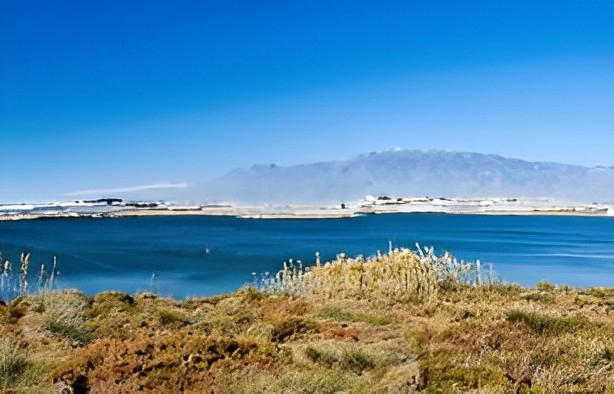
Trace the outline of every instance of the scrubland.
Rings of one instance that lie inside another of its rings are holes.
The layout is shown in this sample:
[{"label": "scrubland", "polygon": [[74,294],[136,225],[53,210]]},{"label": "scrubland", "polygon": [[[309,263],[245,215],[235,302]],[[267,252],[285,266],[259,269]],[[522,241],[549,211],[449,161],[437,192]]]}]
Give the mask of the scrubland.
[{"label": "scrubland", "polygon": [[107,291],[92,297],[76,291],[48,290],[16,297],[0,306],[0,391],[8,393],[117,393],[140,392],[163,393],[452,393],[456,392],[503,393],[614,393],[614,288],[579,289],[542,282],[532,289],[500,282],[478,263],[460,263],[448,255],[435,256],[432,250],[396,250],[370,258],[338,256],[337,260],[303,269],[301,262],[288,262],[278,274],[260,278],[251,286],[226,295],[175,300],[148,293],[130,295]]}]

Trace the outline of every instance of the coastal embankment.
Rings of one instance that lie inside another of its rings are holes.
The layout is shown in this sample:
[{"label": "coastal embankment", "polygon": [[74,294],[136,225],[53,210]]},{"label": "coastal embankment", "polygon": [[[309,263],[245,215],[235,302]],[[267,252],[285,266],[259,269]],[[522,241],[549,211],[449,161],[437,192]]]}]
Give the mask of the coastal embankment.
[{"label": "coastal embankment", "polygon": [[588,216],[614,216],[614,205],[592,203],[591,204],[567,202],[547,199],[469,199],[386,197],[377,197],[368,196],[363,201],[315,206],[294,205],[274,206],[258,206],[223,204],[199,204],[185,205],[169,202],[124,202],[120,199],[101,199],[93,203],[89,202],[59,203],[42,204],[0,205],[0,220],[22,220],[46,218],[87,217],[102,218],[140,216],[198,215],[229,216],[252,219],[316,219],[345,218],[369,214],[406,213],[476,214],[493,215],[565,215]]}]

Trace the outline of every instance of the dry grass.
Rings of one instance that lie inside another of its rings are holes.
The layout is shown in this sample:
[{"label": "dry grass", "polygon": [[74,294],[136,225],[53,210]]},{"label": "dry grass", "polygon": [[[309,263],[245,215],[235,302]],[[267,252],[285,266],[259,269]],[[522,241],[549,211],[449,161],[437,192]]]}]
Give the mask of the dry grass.
[{"label": "dry grass", "polygon": [[10,337],[0,338],[0,386],[6,389],[11,384],[15,382],[25,370],[28,364],[28,354],[26,350],[22,348]]},{"label": "dry grass", "polygon": [[202,392],[203,387],[214,393],[365,393],[450,392],[513,393],[614,392],[614,290],[606,288],[580,289],[543,283],[533,290],[494,282],[474,265],[434,256],[429,250],[415,254],[401,249],[388,254],[366,259],[340,257],[310,270],[288,266],[274,280],[267,279],[261,290],[250,288],[228,295],[176,301],[147,293],[132,296],[110,291],[91,298],[77,292],[48,292],[18,297],[0,309],[0,376],[5,392],[42,392],[55,382],[96,392]]},{"label": "dry grass", "polygon": [[5,393],[49,393],[53,389],[50,383],[45,376],[45,366],[38,363],[32,359],[28,350],[18,344],[15,339],[8,336],[0,338],[0,392]]},{"label": "dry grass", "polygon": [[435,255],[432,248],[421,249],[419,245],[416,253],[408,249],[392,249],[388,254],[369,257],[349,258],[342,253],[333,261],[322,264],[318,261],[315,266],[304,269],[300,262],[285,263],[283,269],[272,278],[265,277],[258,286],[263,290],[274,294],[313,295],[320,295],[330,299],[348,298],[390,302],[419,302],[426,303],[434,301],[442,285],[453,285],[470,283],[480,285],[485,280],[492,284],[493,279],[492,272],[484,279],[479,261],[473,264],[460,262],[447,253],[442,256]]},{"label": "dry grass", "polygon": [[361,313],[355,313],[343,310],[336,307],[326,307],[318,310],[315,316],[322,319],[329,319],[341,322],[362,322],[377,326],[381,326],[390,324],[394,321],[387,317],[373,314]]},{"label": "dry grass", "polygon": [[29,294],[37,292],[43,292],[51,290],[55,288],[58,274],[57,269],[57,261],[54,256],[50,268],[43,263],[41,264],[38,272],[34,275],[31,268],[30,257],[30,253],[22,253],[20,259],[20,263],[17,267],[7,259],[5,259],[0,250],[0,299],[9,300],[21,295]]}]

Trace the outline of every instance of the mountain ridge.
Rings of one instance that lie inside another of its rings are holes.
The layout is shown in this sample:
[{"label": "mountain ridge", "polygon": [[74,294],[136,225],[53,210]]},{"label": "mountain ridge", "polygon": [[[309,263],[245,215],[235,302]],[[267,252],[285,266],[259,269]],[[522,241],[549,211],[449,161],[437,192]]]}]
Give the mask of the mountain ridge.
[{"label": "mountain ridge", "polygon": [[411,149],[407,150],[394,149],[389,151],[367,153],[345,160],[336,160],[286,166],[271,164],[260,164],[245,168],[235,169],[216,179],[206,182],[197,189],[212,199],[254,203],[330,203],[360,199],[367,194],[384,195],[463,197],[521,197],[529,198],[542,197],[581,201],[614,202],[614,167],[597,166],[593,167],[549,162],[534,162],[492,154],[432,150],[428,151]]}]

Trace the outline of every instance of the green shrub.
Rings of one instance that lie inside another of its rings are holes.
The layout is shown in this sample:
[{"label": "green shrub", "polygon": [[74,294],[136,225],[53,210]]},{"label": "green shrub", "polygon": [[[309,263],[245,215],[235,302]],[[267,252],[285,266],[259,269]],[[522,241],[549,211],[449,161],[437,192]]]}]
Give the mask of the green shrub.
[{"label": "green shrub", "polygon": [[341,366],[345,369],[350,370],[355,373],[359,375],[365,371],[371,369],[375,367],[375,363],[373,357],[364,352],[360,350],[353,350],[344,353],[340,361]]},{"label": "green shrub", "polygon": [[370,355],[359,349],[345,350],[335,353],[309,346],[304,351],[306,357],[311,361],[327,368],[330,368],[334,366],[354,373],[360,375],[365,371],[374,368],[376,365],[374,358]]},{"label": "green shrub", "polygon": [[593,287],[593,288],[586,289],[583,293],[589,295],[600,298],[609,298],[614,297],[614,288]]},{"label": "green shrub", "polygon": [[525,296],[524,298],[528,301],[533,301],[547,304],[551,304],[555,302],[555,295],[551,293],[547,293],[542,292],[538,293],[531,293]]},{"label": "green shrub", "polygon": [[133,297],[123,293],[115,291],[107,291],[94,296],[87,312],[90,317],[94,317],[111,313],[124,312],[135,312],[135,301]]},{"label": "green shrub", "polygon": [[237,293],[241,296],[243,301],[249,303],[257,301],[259,301],[268,297],[268,295],[266,292],[256,289],[252,287],[248,287],[241,290]]},{"label": "green shrub", "polygon": [[49,378],[47,374],[49,369],[46,364],[33,362],[29,362],[22,371],[15,385],[16,389],[15,391],[19,393],[36,394],[38,393],[43,394],[56,392],[57,388]]},{"label": "green shrub", "polygon": [[90,343],[93,339],[92,330],[89,328],[85,313],[89,301],[87,297],[81,293],[68,291],[43,293],[32,297],[33,305],[35,305],[36,309],[41,310],[44,318],[43,324],[43,328],[60,338],[64,338],[84,344]]},{"label": "green shrub", "polygon": [[61,338],[65,338],[70,340],[79,342],[81,344],[88,344],[93,340],[93,336],[92,332],[81,320],[63,317],[54,317],[46,320],[43,326],[45,329]]},{"label": "green shrub", "polygon": [[276,315],[269,319],[270,324],[273,326],[272,341],[277,342],[283,342],[287,339],[296,335],[304,334],[318,330],[318,326],[314,322],[297,317],[291,317]]},{"label": "green shrub", "polygon": [[534,330],[539,333],[543,333],[547,332],[558,333],[570,332],[580,327],[585,324],[585,321],[578,319],[551,316],[534,312],[526,312],[516,310],[508,312],[507,320],[511,322],[520,322],[525,324]]},{"label": "green shrub", "polygon": [[5,337],[0,339],[0,385],[5,388],[17,381],[21,374],[25,371],[29,364],[27,351],[19,346],[13,339]]},{"label": "green shrub", "polygon": [[607,365],[611,363],[614,359],[614,355],[611,349],[606,347],[605,346],[602,350],[593,355],[589,363],[590,367],[595,367],[603,363]]},{"label": "green shrub", "polygon": [[22,317],[26,314],[27,310],[27,306],[22,304],[14,305],[16,304],[10,304],[4,309],[4,313],[0,317],[0,322],[7,324],[14,324]]},{"label": "green shrub", "polygon": [[337,361],[338,363],[338,358],[334,354],[324,351],[318,350],[310,346],[305,349],[305,354],[308,359],[312,362],[321,364],[329,368],[333,366]]},{"label": "green shrub", "polygon": [[183,315],[178,312],[170,310],[162,309],[157,311],[157,315],[159,322],[163,325],[177,325],[182,326],[187,324],[188,322]]},{"label": "green shrub", "polygon": [[536,288],[538,291],[549,292],[555,290],[555,286],[551,283],[549,281],[543,280],[536,284]]},{"label": "green shrub", "polygon": [[568,294],[572,292],[573,291],[573,287],[570,287],[572,286],[565,284],[563,284],[559,286],[560,290],[566,294]]},{"label": "green shrub", "polygon": [[[428,382],[424,392],[429,393],[456,392],[461,392],[473,389],[479,389],[487,387],[491,387],[504,386],[507,382],[505,376],[501,371],[493,370],[483,366],[455,366],[443,372]],[[462,388],[462,391],[457,390]]]}]

